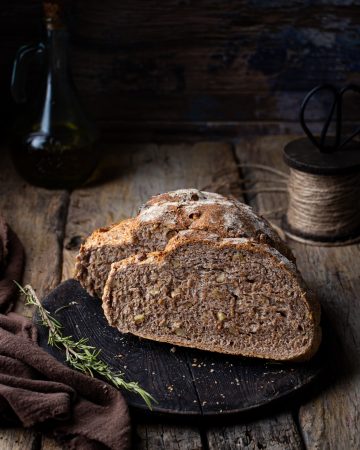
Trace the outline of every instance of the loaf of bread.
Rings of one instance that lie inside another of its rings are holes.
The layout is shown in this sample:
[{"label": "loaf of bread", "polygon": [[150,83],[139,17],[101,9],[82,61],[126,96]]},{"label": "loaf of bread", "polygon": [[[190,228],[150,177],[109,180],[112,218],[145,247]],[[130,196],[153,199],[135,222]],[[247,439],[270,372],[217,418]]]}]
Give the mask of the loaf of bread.
[{"label": "loaf of bread", "polygon": [[109,323],[123,332],[158,341],[223,353],[279,360],[306,360],[316,352],[321,339],[320,306],[306,287],[296,268],[293,255],[266,220],[256,215],[249,206],[217,194],[188,189],[170,192],[153,197],[141,207],[137,216],[106,228],[97,229],[81,247],[76,263],[76,277],[88,292],[102,298],[104,312]]},{"label": "loaf of bread", "polygon": [[204,231],[181,231],[167,243],[165,250],[134,255],[113,264],[105,286],[103,301],[104,312],[109,323],[123,332],[158,341],[216,352],[278,360],[307,360],[317,351],[321,337],[319,305],[306,288],[294,264],[272,246],[247,238],[226,238]]},{"label": "loaf of bread", "polygon": [[134,254],[164,250],[169,240],[182,230],[198,230],[213,233],[221,237],[246,238],[256,243],[270,245],[290,260],[294,259],[291,253],[265,219],[260,217],[248,206],[235,200],[226,198],[218,194],[200,191],[195,189],[187,189],[170,192],[153,197],[140,210],[138,216],[132,219],[128,219],[109,227],[96,230],[85,242],[81,247],[77,260],[75,276],[86,290],[92,295],[102,297],[104,287],[112,263],[117,262]]}]

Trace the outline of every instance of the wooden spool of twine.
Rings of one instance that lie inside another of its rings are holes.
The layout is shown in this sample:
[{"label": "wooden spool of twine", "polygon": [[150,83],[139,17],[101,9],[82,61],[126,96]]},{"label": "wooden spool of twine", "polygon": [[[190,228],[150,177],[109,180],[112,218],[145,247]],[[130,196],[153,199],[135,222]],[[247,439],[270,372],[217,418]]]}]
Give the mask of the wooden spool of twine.
[{"label": "wooden spool of twine", "polygon": [[[284,149],[284,158],[290,169],[290,175],[288,185],[289,202],[284,226],[288,235],[299,240],[333,243],[339,244],[356,240],[360,234],[360,157],[359,144],[352,141],[360,132],[360,128],[342,140],[342,107],[344,95],[349,92],[360,94],[360,87],[352,83],[339,90],[334,85],[324,84],[316,87],[307,94],[302,103],[299,117],[301,125],[308,138],[291,141]],[[329,94],[332,100],[328,114],[319,137],[315,136],[306,124],[305,111],[311,99],[320,92]],[[334,115],[336,115],[336,129],[335,136],[327,139],[327,133]]]},{"label": "wooden spool of twine", "polygon": [[287,223],[286,230],[308,239],[323,241],[337,241],[353,239],[359,234],[360,226],[360,173],[338,176],[325,176],[308,174],[291,168],[288,186],[288,208],[286,216]]},{"label": "wooden spool of twine", "polygon": [[[263,164],[245,163],[237,164],[242,169],[250,168],[271,173],[277,180],[268,180],[268,186],[263,187],[264,180],[260,179],[255,181],[263,186],[243,188],[240,192],[245,194],[274,193],[287,193],[288,201],[286,212],[281,221],[281,227],[269,217],[285,212],[283,208],[261,212],[280,234],[310,245],[335,246],[344,245],[360,241],[360,144],[353,143],[340,151],[325,153],[317,151],[308,140],[303,138],[291,142],[284,148],[284,158],[290,169],[289,174]],[[233,187],[228,184],[219,182],[222,176],[228,176],[228,171],[219,174],[218,181],[202,188],[204,190],[210,190],[221,192],[224,187],[226,192]],[[254,183],[251,179],[243,178],[242,183]]]},{"label": "wooden spool of twine", "polygon": [[358,145],[353,144],[346,149],[329,153],[315,151],[308,139],[299,139],[289,143],[284,149],[284,158],[290,169],[287,187],[288,195],[288,207],[286,215],[283,221],[283,227],[287,235],[299,241],[317,244],[324,243],[338,245],[357,241],[360,236],[360,153]]}]

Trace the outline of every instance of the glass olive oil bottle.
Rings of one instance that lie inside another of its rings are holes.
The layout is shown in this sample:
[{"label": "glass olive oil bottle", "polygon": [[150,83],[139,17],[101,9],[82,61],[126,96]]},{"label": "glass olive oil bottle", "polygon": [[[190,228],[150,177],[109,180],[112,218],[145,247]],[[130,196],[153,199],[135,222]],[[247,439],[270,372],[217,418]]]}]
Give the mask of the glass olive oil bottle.
[{"label": "glass olive oil bottle", "polygon": [[[68,61],[68,32],[64,23],[62,5],[59,1],[43,1],[45,17],[46,37],[40,44],[22,47],[18,51],[13,70],[12,83],[12,93],[16,102],[25,104],[24,109],[15,122],[12,140],[12,159],[19,173],[30,183],[52,189],[73,189],[86,181],[96,167],[98,160],[98,152],[95,145],[97,134],[95,127],[86,116],[80,103],[71,77]],[[27,101],[25,90],[27,70],[30,62],[35,57],[42,59],[45,75],[42,84],[36,93],[32,92],[33,102]]]}]

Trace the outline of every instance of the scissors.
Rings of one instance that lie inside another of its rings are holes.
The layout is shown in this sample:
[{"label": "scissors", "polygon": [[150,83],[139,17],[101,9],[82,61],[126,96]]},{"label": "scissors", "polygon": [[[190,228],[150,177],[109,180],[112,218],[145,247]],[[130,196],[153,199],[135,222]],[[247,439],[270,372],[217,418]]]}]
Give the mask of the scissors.
[{"label": "scissors", "polygon": [[[309,92],[304,99],[300,111],[300,121],[302,128],[312,143],[323,153],[329,153],[336,150],[340,150],[356,136],[360,133],[360,127],[342,142],[342,106],[344,94],[349,91],[360,93],[360,87],[354,84],[350,84],[339,90],[331,84],[323,84],[316,87]],[[305,123],[305,110],[311,98],[320,91],[329,91],[332,95],[333,99],[328,116],[323,126],[319,139],[316,138]],[[335,144],[330,146],[326,146],[326,139],[329,126],[333,118],[335,112],[336,110],[336,123]]]}]

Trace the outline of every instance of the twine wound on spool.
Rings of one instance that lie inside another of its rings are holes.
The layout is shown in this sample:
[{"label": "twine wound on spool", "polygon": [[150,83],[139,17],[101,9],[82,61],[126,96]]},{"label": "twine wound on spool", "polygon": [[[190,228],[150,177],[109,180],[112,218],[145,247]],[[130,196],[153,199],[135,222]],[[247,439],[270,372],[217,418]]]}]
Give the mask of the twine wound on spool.
[{"label": "twine wound on spool", "polygon": [[317,175],[299,171],[290,167],[290,174],[288,184],[288,208],[286,218],[289,231],[295,230],[299,234],[311,240],[328,241],[347,240],[352,239],[360,232],[360,210],[359,206],[360,192],[360,173],[356,173],[341,175]]}]

